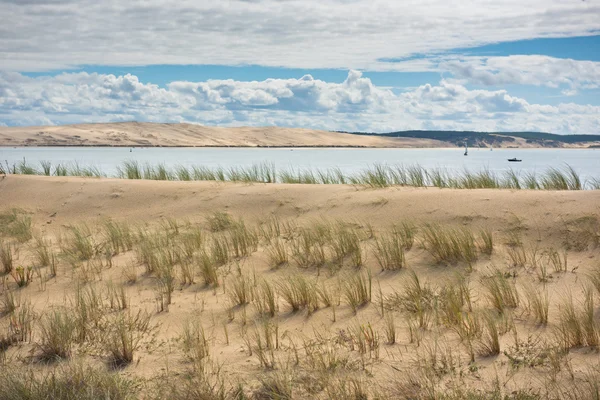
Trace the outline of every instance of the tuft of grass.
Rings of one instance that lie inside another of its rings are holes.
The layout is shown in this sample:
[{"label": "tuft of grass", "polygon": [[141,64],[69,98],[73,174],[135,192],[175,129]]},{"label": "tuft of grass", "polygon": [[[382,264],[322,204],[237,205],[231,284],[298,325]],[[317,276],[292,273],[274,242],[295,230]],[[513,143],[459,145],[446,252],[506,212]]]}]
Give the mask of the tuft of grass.
[{"label": "tuft of grass", "polygon": [[356,314],[359,308],[363,307],[370,303],[372,299],[372,277],[370,272],[368,269],[366,273],[358,273],[350,275],[343,285],[343,295],[353,312]]},{"label": "tuft of grass", "polygon": [[106,286],[106,294],[108,302],[110,308],[114,310],[126,310],[129,306],[129,299],[127,296],[125,287],[122,285],[115,285],[111,282],[108,282]]},{"label": "tuft of grass", "polygon": [[8,242],[4,242],[0,241],[0,264],[2,268],[1,271],[2,274],[9,274],[13,271],[14,267],[13,258],[13,247]]},{"label": "tuft of grass", "polygon": [[68,256],[72,257],[77,260],[84,261],[90,260],[100,251],[101,245],[95,241],[90,228],[85,224],[77,226],[70,226],[66,237],[61,244],[63,252]]},{"label": "tuft of grass", "polygon": [[504,313],[506,308],[516,308],[519,304],[519,298],[517,290],[514,284],[500,271],[497,270],[490,276],[482,278],[482,285],[487,291],[486,295],[491,304],[500,314]]},{"label": "tuft of grass", "polygon": [[51,361],[58,359],[65,359],[71,356],[72,347],[75,339],[76,327],[76,321],[67,310],[55,309],[41,318],[40,325],[40,342],[36,344],[40,352],[40,358],[44,360]]},{"label": "tuft of grass", "polygon": [[228,295],[232,304],[235,306],[243,306],[250,303],[252,299],[252,283],[249,277],[244,275],[240,275],[229,282],[227,287],[229,288]]},{"label": "tuft of grass", "polygon": [[483,324],[482,335],[478,342],[479,346],[478,352],[482,356],[495,356],[500,354],[500,345],[498,327],[494,316],[489,313],[487,313],[482,316]]},{"label": "tuft of grass", "polygon": [[561,254],[556,250],[552,249],[548,251],[548,260],[553,269],[555,273],[563,273],[567,272],[568,266],[567,252],[565,251]]},{"label": "tuft of grass", "polygon": [[331,230],[330,243],[334,261],[338,266],[342,266],[346,258],[350,259],[351,266],[355,267],[359,267],[363,265],[363,255],[360,241],[360,237],[357,228],[351,227],[341,222],[337,222]]},{"label": "tuft of grass", "polygon": [[199,274],[202,278],[206,286],[210,286],[215,287],[219,286],[218,270],[217,266],[212,257],[203,251],[199,257],[197,264],[199,269]]},{"label": "tuft of grass", "polygon": [[404,252],[405,246],[402,236],[395,231],[380,235],[375,237],[374,251],[375,257],[382,270],[390,270],[395,271],[406,267],[406,261]]},{"label": "tuft of grass", "polygon": [[530,256],[523,245],[519,245],[507,248],[507,253],[509,260],[509,266],[516,268],[525,268],[528,264],[530,260]]},{"label": "tuft of grass", "polygon": [[277,269],[288,264],[289,260],[286,243],[280,238],[276,238],[267,246],[266,251],[268,258],[268,262],[269,266],[273,269]]},{"label": "tuft of grass", "polygon": [[493,251],[494,245],[493,240],[493,236],[491,231],[487,229],[482,229],[480,232],[480,238],[479,251],[484,254],[489,255],[491,255]]},{"label": "tuft of grass", "polygon": [[128,224],[124,223],[120,223],[112,220],[108,220],[104,222],[104,232],[108,243],[110,243],[110,247],[112,250],[113,254],[118,254],[122,252],[126,252],[132,250],[133,246],[134,238],[133,234]]},{"label": "tuft of grass", "polygon": [[[167,310],[172,301],[172,294],[175,288],[175,278],[174,263],[170,262],[163,258],[163,261],[157,266],[156,270],[158,285],[157,289],[159,302],[159,309],[162,311]],[[164,258],[164,254],[169,254],[168,253],[162,253]]]},{"label": "tuft of grass", "polygon": [[419,328],[427,328],[431,320],[432,312],[434,308],[435,300],[434,290],[428,283],[422,283],[419,277],[414,271],[410,270],[408,281],[401,292],[395,292],[388,296],[387,301],[390,308],[404,311],[415,317]]},{"label": "tuft of grass", "polygon": [[215,212],[205,218],[208,225],[209,230],[213,232],[218,232],[226,230],[233,226],[234,222],[232,218],[229,213],[223,212]]},{"label": "tuft of grass", "polygon": [[240,220],[232,224],[231,228],[228,230],[227,235],[229,246],[234,257],[239,258],[246,257],[257,250],[259,239],[257,232],[252,228],[248,228],[242,220]]},{"label": "tuft of grass", "polygon": [[[570,292],[560,306],[559,321],[554,332],[558,343],[563,350],[567,352],[570,348],[585,346],[587,337],[590,333],[589,330],[593,329],[594,325],[589,323],[589,315],[576,309]],[[588,290],[585,299],[586,303],[585,311],[589,310],[589,306],[593,306],[593,297],[590,298]],[[593,338],[592,342],[597,341]],[[585,331],[587,327],[588,332]]]},{"label": "tuft of grass", "polygon": [[284,370],[280,370],[278,371],[274,371],[269,374],[259,378],[260,383],[260,387],[254,391],[253,398],[259,400],[277,399],[278,400],[293,400],[294,391],[293,376],[291,372]]},{"label": "tuft of grass", "polygon": [[277,284],[278,293],[281,297],[291,308],[292,313],[301,310],[306,309],[310,314],[318,309],[319,307],[318,297],[315,283],[307,279],[301,275],[294,275],[280,280]]},{"label": "tuft of grass", "polygon": [[368,324],[358,324],[348,327],[347,331],[351,341],[351,349],[356,351],[363,356],[368,356],[368,358],[379,359],[379,348],[380,344],[379,335],[373,328],[371,324],[367,323]]},{"label": "tuft of grass", "polygon": [[265,280],[262,280],[260,284],[256,286],[254,296],[255,303],[258,310],[260,314],[267,315],[270,317],[275,317],[277,313],[278,309],[278,303],[277,298],[276,291],[272,284]]},{"label": "tuft of grass", "polygon": [[554,168],[550,168],[546,171],[541,179],[540,186],[546,190],[582,190],[583,187],[581,179],[578,173],[570,165],[566,164],[562,169]]},{"label": "tuft of grass", "polygon": [[199,321],[188,321],[183,325],[183,329],[180,338],[183,350],[186,355],[192,363],[197,366],[205,359],[209,357],[210,346],[203,327]]},{"label": "tuft of grass", "polygon": [[290,244],[292,258],[299,267],[306,268],[313,267],[320,268],[327,262],[326,251],[326,245],[330,242],[331,234],[331,227],[327,224],[317,223],[309,227],[300,228],[297,235],[291,239]]},{"label": "tuft of grass", "polygon": [[34,248],[35,264],[36,266],[41,267],[49,266],[51,264],[53,255],[50,249],[51,243],[50,243],[41,237],[36,237],[35,239],[36,243],[36,247]]},{"label": "tuft of grass", "polygon": [[151,335],[154,328],[150,323],[151,315],[140,310],[136,313],[128,311],[116,314],[107,324],[108,330],[102,340],[103,349],[108,353],[110,364],[117,367],[122,367],[128,365],[133,361],[135,353],[140,347],[144,338]]},{"label": "tuft of grass", "polygon": [[117,177],[123,179],[143,179],[144,175],[142,166],[136,161],[126,160],[121,165],[117,166]]},{"label": "tuft of grass", "polygon": [[179,165],[175,169],[175,175],[178,181],[191,181],[193,175],[187,167]]},{"label": "tuft of grass", "polygon": [[72,301],[73,306],[71,312],[75,321],[75,340],[79,343],[96,340],[96,336],[103,331],[101,322],[104,315],[104,309],[103,298],[93,285],[89,285],[82,287],[78,285],[76,289],[76,293]]},{"label": "tuft of grass", "polygon": [[533,313],[536,322],[542,325],[546,325],[548,323],[549,301],[547,288],[545,286],[541,289],[537,289],[530,285],[525,285],[524,290],[525,295],[528,305],[528,309]]},{"label": "tuft of grass", "polygon": [[471,231],[465,228],[456,229],[450,228],[445,228],[439,225],[429,224],[423,228],[424,244],[425,247],[438,263],[442,263],[455,264],[459,262],[464,262],[470,265],[478,259],[475,240]]},{"label": "tuft of grass", "polygon": [[502,185],[502,187],[509,189],[518,189],[516,190],[522,189],[522,185],[519,173],[511,169],[507,171],[506,171],[504,175],[504,179]]}]

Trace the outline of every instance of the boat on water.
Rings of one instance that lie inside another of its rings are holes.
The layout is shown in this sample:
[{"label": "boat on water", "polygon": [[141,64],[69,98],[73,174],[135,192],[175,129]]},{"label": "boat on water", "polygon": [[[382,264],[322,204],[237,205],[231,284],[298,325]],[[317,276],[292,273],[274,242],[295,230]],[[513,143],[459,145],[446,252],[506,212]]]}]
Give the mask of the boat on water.
[{"label": "boat on water", "polygon": [[511,158],[507,160],[510,162],[520,162],[523,160],[515,158]]}]

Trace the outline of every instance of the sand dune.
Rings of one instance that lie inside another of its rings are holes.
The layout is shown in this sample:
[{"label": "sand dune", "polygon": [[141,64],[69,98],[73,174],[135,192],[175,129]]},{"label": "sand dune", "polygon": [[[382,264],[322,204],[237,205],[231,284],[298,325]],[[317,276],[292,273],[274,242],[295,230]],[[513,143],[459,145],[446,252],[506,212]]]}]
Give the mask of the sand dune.
[{"label": "sand dune", "polygon": [[[105,337],[112,335],[112,320],[139,312],[147,313],[151,326],[134,352],[133,361],[115,371],[123,378],[141,381],[132,397],[161,398],[216,398],[219,387],[232,399],[237,388],[253,399],[276,398],[274,390],[296,398],[442,398],[460,399],[469,394],[538,394],[544,398],[589,398],[600,371],[599,347],[600,327],[597,303],[593,303],[591,316],[583,310],[590,273],[599,276],[600,191],[457,190],[426,188],[369,189],[347,185],[300,185],[138,181],[10,175],[0,179],[0,244],[13,246],[15,266],[33,266],[36,272],[31,283],[20,289],[11,275],[5,275],[0,296],[19,295],[20,306],[10,313],[0,309],[0,345],[16,314],[30,303],[35,313],[32,338],[0,347],[0,381],[8,379],[6,373],[33,367],[37,374],[83,361],[102,370],[110,358]],[[81,341],[73,339],[71,361],[49,364],[35,362],[44,349],[40,326],[52,310],[65,310],[77,317],[75,294],[94,289],[101,297],[95,329],[100,334]],[[473,234],[477,243],[474,260],[437,261],[426,233],[428,224],[441,224],[442,229],[462,229]],[[377,243],[403,222],[414,224],[417,229],[412,247],[404,252],[406,265],[396,270],[382,270]],[[317,288],[330,290],[333,307],[320,298],[318,308],[293,311],[280,288],[299,277],[307,281],[316,299]],[[165,305],[164,269],[149,272],[141,258],[145,241],[160,240],[146,250],[160,258],[173,251],[180,259],[171,267],[174,283],[170,304]],[[323,233],[325,263],[318,268],[300,264],[303,252],[293,253],[303,229]],[[44,238],[57,260],[57,276],[49,276],[50,267],[38,267],[40,242],[19,237],[16,222],[9,222],[14,208],[21,219],[31,217],[34,236]],[[129,250],[115,251],[105,224],[108,219],[146,234],[146,239],[136,236]],[[216,268],[219,287],[205,286],[204,257],[215,256],[215,243],[227,243],[230,259]],[[372,298],[354,311],[345,289],[361,275],[365,280],[369,270],[372,278]],[[489,282],[503,282],[518,293],[518,304],[497,306],[488,289]],[[82,260],[81,250],[74,249],[73,225],[85,232],[81,224],[88,224],[91,260]],[[539,323],[529,288],[548,296],[548,322]],[[335,257],[342,235],[358,244],[360,260],[355,249],[338,261]],[[566,324],[581,324],[587,335],[576,343],[562,335]],[[264,310],[264,284],[276,290],[274,317]],[[448,290],[469,287],[454,315]],[[233,295],[244,281],[248,286],[248,305],[236,305]],[[246,254],[234,255],[253,232],[258,235],[256,246]],[[479,231],[489,231],[493,238],[493,253],[486,255]],[[193,335],[184,336],[186,321],[202,325],[203,336]],[[114,295],[116,287],[128,298],[128,309],[120,311]],[[574,301],[575,319],[565,322],[569,294]],[[421,295],[405,297],[414,286],[414,275],[420,279]],[[287,261],[275,266],[277,245],[288,255]],[[497,330],[499,351],[487,348],[494,334],[490,325]],[[184,275],[187,267],[192,267],[193,284]],[[389,326],[395,327],[394,344],[390,342]],[[244,228],[234,223],[243,217]]]},{"label": "sand dune", "polygon": [[348,134],[315,130],[273,127],[247,127],[233,128],[211,127],[189,124],[167,124],[126,122],[124,123],[84,124],[60,126],[0,128],[0,146],[210,146],[225,147],[229,146],[242,147],[297,147],[301,146],[310,147],[449,147],[446,143],[434,140],[426,140],[407,138],[386,138],[359,136]]}]

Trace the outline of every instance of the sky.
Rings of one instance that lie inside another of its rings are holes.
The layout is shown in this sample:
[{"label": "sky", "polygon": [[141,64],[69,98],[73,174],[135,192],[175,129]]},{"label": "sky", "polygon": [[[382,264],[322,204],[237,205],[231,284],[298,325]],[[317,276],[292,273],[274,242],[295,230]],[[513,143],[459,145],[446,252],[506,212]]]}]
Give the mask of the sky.
[{"label": "sky", "polygon": [[600,134],[600,0],[461,0],[231,0],[209,1],[183,0],[0,0],[0,126],[54,125],[122,121],[182,122],[224,126],[282,126],[346,131],[385,132],[407,130],[541,131],[563,134]]}]

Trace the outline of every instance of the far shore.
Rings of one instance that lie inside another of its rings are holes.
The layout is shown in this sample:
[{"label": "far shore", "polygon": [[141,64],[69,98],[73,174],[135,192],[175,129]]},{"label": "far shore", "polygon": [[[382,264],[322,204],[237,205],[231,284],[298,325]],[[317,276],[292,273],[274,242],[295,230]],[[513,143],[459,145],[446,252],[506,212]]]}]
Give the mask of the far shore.
[{"label": "far shore", "polygon": [[429,138],[379,136],[297,128],[275,127],[214,127],[183,123],[179,124],[125,122],[119,123],[84,124],[57,126],[0,127],[0,147],[140,147],[255,148],[453,148],[462,147],[464,141],[469,141],[469,147],[478,148],[600,148],[600,142],[594,140],[570,143],[554,140],[531,140],[502,133],[502,140],[489,140],[489,135],[485,138],[441,140]]}]

